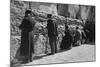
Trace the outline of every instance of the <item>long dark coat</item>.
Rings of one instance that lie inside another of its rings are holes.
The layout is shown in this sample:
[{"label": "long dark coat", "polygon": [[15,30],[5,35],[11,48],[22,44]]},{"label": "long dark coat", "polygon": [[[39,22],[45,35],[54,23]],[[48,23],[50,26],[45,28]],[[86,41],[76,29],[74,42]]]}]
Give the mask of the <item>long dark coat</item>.
[{"label": "long dark coat", "polygon": [[85,24],[84,30],[86,35],[86,39],[89,39],[89,42],[95,42],[95,24],[93,24],[93,22],[86,21],[88,22]]},{"label": "long dark coat", "polygon": [[57,36],[57,27],[56,23],[54,23],[52,19],[48,19],[47,22],[49,23],[47,23],[48,35],[49,37],[56,36]]},{"label": "long dark coat", "polygon": [[78,41],[81,41],[81,37],[82,37],[80,32],[77,30],[75,32],[75,36],[72,38],[74,38],[73,42],[73,46],[77,46],[81,44],[78,44]]},{"label": "long dark coat", "polygon": [[52,19],[49,19],[47,20],[48,24],[47,22],[48,35],[49,39],[49,43],[51,47],[51,53],[56,53],[57,51],[56,36],[57,36],[57,27],[56,23],[54,23]]},{"label": "long dark coat", "polygon": [[19,27],[21,30],[21,40],[20,53],[22,56],[29,56],[29,53],[32,52],[32,46],[33,48],[32,42],[33,44],[32,39],[32,34],[33,26],[29,19],[28,18],[24,18],[21,25]]},{"label": "long dark coat", "polygon": [[72,35],[71,37],[70,33],[68,29],[66,32],[65,30],[65,36],[64,36],[60,46],[61,51],[62,50],[66,50],[71,48],[72,39]]}]

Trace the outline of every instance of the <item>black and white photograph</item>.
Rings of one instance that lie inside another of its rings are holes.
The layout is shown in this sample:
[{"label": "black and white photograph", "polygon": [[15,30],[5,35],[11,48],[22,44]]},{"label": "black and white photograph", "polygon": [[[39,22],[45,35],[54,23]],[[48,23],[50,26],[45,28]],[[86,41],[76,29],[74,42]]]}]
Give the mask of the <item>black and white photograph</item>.
[{"label": "black and white photograph", "polygon": [[[12,67],[16,67],[21,66],[19,67],[32,66],[39,65],[58,64],[69,63],[88,62],[93,62],[96,60],[95,57],[96,44],[95,41],[95,28],[96,24],[95,17],[95,7],[97,6],[91,5],[76,4],[58,3],[45,2],[33,1],[14,0],[10,0],[10,66]],[[69,0],[65,0],[67,1]]]}]

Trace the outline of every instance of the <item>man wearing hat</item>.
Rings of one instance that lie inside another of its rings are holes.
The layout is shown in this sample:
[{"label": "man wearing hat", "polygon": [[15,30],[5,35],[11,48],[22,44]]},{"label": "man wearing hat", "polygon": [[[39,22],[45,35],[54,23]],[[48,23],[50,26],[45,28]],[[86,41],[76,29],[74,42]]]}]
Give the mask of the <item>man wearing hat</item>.
[{"label": "man wearing hat", "polygon": [[57,33],[57,27],[55,22],[54,24],[54,21],[52,19],[52,15],[50,14],[48,14],[47,17],[48,18],[47,23],[47,28],[48,32],[49,42],[51,48],[51,52],[50,55],[56,53],[57,51],[56,39]]},{"label": "man wearing hat", "polygon": [[32,14],[31,10],[26,10],[24,18],[20,26],[19,27],[21,30],[21,40],[20,53],[22,57],[23,55],[23,57],[22,61],[26,63],[30,61],[31,61],[32,54],[33,50],[33,42],[32,38],[33,40],[32,35],[32,31],[34,26],[34,22],[31,22],[30,17],[31,19],[31,12]]}]

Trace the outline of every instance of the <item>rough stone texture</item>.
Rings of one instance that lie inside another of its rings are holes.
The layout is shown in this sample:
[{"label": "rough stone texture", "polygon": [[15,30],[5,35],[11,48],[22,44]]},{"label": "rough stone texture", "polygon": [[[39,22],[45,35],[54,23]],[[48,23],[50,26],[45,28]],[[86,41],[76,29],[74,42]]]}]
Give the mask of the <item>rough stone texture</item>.
[{"label": "rough stone texture", "polygon": [[57,4],[57,9],[58,15],[65,16],[69,16],[68,7],[68,5],[64,4]]},{"label": "rough stone texture", "polygon": [[57,4],[57,9],[58,15],[65,16],[66,17],[75,18],[83,20],[84,23],[86,23],[86,19],[87,20],[93,23],[95,22],[95,6],[83,5],[69,4]]},{"label": "rough stone texture", "polygon": [[78,13],[79,9],[79,5],[74,5],[70,4],[69,6],[68,4],[68,10],[69,8],[68,12],[70,13],[70,17],[72,18],[76,18],[76,14]]},{"label": "rough stone texture", "polygon": [[11,36],[11,39],[10,44],[11,42],[10,49],[10,55],[11,61],[15,59],[16,55],[16,53],[18,50],[20,46],[20,41],[21,43],[20,38],[20,36]]},{"label": "rough stone texture", "polygon": [[[46,31],[45,29],[41,31],[38,29],[41,29],[41,27],[45,28],[47,23],[46,24],[47,17],[46,17],[47,15],[45,14],[50,13],[54,15],[53,18],[54,22],[57,22],[59,27],[59,25],[63,25],[62,26],[59,30],[58,28],[60,39],[62,36],[60,36],[60,33],[61,35],[63,30],[64,25],[63,23],[67,22],[66,18],[64,16],[72,17],[73,19],[73,17],[76,18],[74,17],[78,14],[76,14],[80,8],[79,7],[78,5],[74,6],[76,5],[72,5],[68,7],[68,5],[64,5],[54,4],[49,3],[33,2],[29,2],[23,1],[11,0],[10,7],[10,24],[11,24],[10,28],[11,32],[11,40],[10,44],[11,48],[11,61],[15,59],[16,53],[18,50],[20,46],[20,40],[21,30],[18,29],[20,28],[18,28],[21,23],[24,16],[25,10],[31,8],[33,11],[35,15],[35,20],[33,20],[37,22],[36,26],[37,25],[35,28],[37,29],[35,29],[35,33],[34,38],[35,36],[38,37],[33,40],[35,40],[34,44],[35,42],[35,46],[37,43],[36,49],[38,46],[38,49],[41,49],[36,51],[38,51],[36,54],[38,55],[45,52],[45,45],[49,44],[48,43],[47,38],[46,34],[47,35]],[[85,7],[81,7],[82,10],[81,10],[83,18],[85,17],[85,19],[87,19],[87,13],[90,12],[92,13],[93,12],[89,10],[91,8],[89,7],[90,8]],[[45,36],[41,35],[38,34],[43,33],[45,32],[46,35]],[[88,17],[93,16],[91,17],[95,18],[93,17],[95,13],[93,14],[91,14],[93,15],[89,14],[90,16]],[[50,52],[50,47],[48,47],[47,51]],[[84,12],[87,8],[88,10],[86,12]],[[62,16],[56,16],[57,14],[60,15]],[[43,37],[43,41],[41,41],[42,39]],[[81,15],[80,13],[79,17]],[[43,51],[40,51],[42,50],[43,48]],[[69,8],[69,13],[68,11]],[[85,16],[84,15],[85,13]],[[60,40],[61,42],[61,39]]]},{"label": "rough stone texture", "polygon": [[[21,38],[20,39],[21,35],[20,37],[21,33],[21,29],[20,31],[19,26],[20,25],[24,16],[25,10],[29,9],[30,7],[29,3],[30,5],[31,3],[31,8],[34,10],[35,8],[36,12],[37,12],[34,20],[37,22],[35,26],[34,37],[35,43],[34,41],[35,47],[35,55],[39,56],[37,55],[41,54],[45,52],[45,47],[48,43],[49,42],[45,39],[48,37],[45,37],[41,34],[40,36],[39,33],[43,33],[43,29],[42,31],[38,30],[43,28],[42,27],[46,28],[44,27],[46,27],[46,23],[45,20],[46,22],[45,17],[46,17],[45,13],[51,13],[56,15],[57,13],[53,10],[56,10],[56,8],[55,4],[38,3],[34,2],[32,3],[33,2],[19,1],[15,0],[11,0],[10,7],[10,21],[11,27],[10,25],[11,29],[11,40],[10,44],[11,50],[10,48],[11,52],[10,50],[11,56],[11,61],[15,60],[15,58],[17,54],[16,54],[18,51],[20,46],[20,42]],[[50,49],[50,46],[49,48],[47,46],[47,50],[49,53],[50,51],[51,50],[48,51],[48,49]]]},{"label": "rough stone texture", "polygon": [[10,55],[11,61],[15,61],[16,52],[17,52],[20,46],[20,36],[21,38],[20,34],[21,36],[21,31],[19,29],[19,25],[21,24],[22,18],[23,20],[25,10],[28,8],[28,3],[26,2],[19,1],[15,0],[11,0],[10,7],[10,29],[11,33],[10,31],[11,35],[10,40],[11,38],[10,43],[10,49],[11,47],[10,51]]},{"label": "rough stone texture", "polygon": [[43,12],[49,14],[57,15],[57,9],[56,4],[50,3],[37,2],[31,2],[31,9],[33,10],[37,10],[39,12]]}]

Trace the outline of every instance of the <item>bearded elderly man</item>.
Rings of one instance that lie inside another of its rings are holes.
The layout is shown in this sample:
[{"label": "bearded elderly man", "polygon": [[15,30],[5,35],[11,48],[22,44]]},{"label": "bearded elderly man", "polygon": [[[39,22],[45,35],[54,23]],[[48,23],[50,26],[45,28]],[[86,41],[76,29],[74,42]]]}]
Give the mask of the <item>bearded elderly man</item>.
[{"label": "bearded elderly man", "polygon": [[21,56],[25,57],[22,59],[23,63],[27,63],[28,62],[33,60],[30,58],[32,58],[33,46],[33,40],[32,36],[33,38],[32,34],[33,36],[32,32],[35,24],[35,22],[31,21],[32,19],[32,14],[31,10],[26,10],[24,18],[20,26],[19,27],[21,30],[21,41],[20,52]]}]

